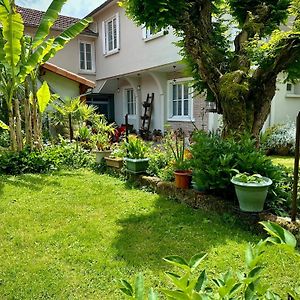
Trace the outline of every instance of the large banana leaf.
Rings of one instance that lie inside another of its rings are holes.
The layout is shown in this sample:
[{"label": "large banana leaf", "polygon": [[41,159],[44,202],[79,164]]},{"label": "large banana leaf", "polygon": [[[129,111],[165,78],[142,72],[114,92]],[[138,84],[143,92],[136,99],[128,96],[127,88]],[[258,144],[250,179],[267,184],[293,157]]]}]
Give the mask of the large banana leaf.
[{"label": "large banana leaf", "polygon": [[21,68],[18,78],[18,80],[21,84],[25,79],[27,75],[28,75],[34,70],[43,62],[45,55],[46,55],[51,51],[53,44],[53,39],[48,39],[41,44],[28,58],[26,62]]},{"label": "large banana leaf", "polygon": [[0,19],[3,27],[3,36],[5,41],[4,50],[5,54],[5,58],[10,66],[13,73],[15,68],[20,60],[21,51],[21,40],[23,36],[24,30],[24,26],[22,16],[13,9],[5,15],[7,16]]},{"label": "large banana leaf", "polygon": [[0,0],[0,23],[2,19],[2,18],[7,16],[7,14],[11,12],[11,5],[9,0]]},{"label": "large banana leaf", "polygon": [[49,87],[46,81],[44,81],[42,85],[38,91],[37,94],[38,104],[39,110],[42,114],[45,111],[48,105],[51,100],[51,95]]},{"label": "large banana leaf", "polygon": [[53,0],[51,4],[45,13],[37,30],[35,36],[33,40],[33,49],[34,49],[40,45],[49,34],[50,30],[54,23],[56,21],[63,6],[67,1],[68,0]]},{"label": "large banana leaf", "polygon": [[44,61],[45,62],[54,56],[59,50],[63,49],[66,44],[77,36],[93,21],[92,18],[88,18],[78,21],[78,22],[67,29],[62,33],[54,39],[53,47],[49,54],[45,56]]}]

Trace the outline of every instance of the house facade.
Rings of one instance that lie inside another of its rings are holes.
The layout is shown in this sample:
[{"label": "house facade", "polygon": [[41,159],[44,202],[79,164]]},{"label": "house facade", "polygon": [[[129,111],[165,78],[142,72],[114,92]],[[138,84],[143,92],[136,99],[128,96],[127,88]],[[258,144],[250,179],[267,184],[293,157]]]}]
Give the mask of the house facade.
[{"label": "house facade", "polygon": [[[86,43],[93,44],[99,35],[90,29],[86,29],[76,38],[66,45],[64,49],[60,51],[47,63],[41,67],[40,74],[42,79],[46,80],[52,92],[58,94],[63,98],[68,97],[76,97],[90,93],[95,86],[95,66],[90,63],[96,59],[92,57],[95,53],[94,49],[85,48]],[[33,36],[42,19],[44,12],[37,10],[17,6],[17,10],[22,16],[25,27],[25,34]],[[79,20],[75,18],[63,16],[59,16],[57,20],[54,24],[49,37],[55,37]],[[79,49],[83,49],[84,51],[79,52]]]},{"label": "house facade", "polygon": [[201,96],[196,96],[192,88],[192,78],[185,74],[185,66],[180,62],[182,58],[179,54],[179,49],[175,44],[178,40],[171,29],[167,28],[159,32],[152,32],[144,27],[139,27],[125,15],[124,9],[119,6],[117,1],[108,0],[90,14],[94,20],[93,28],[97,30],[99,35],[94,44],[96,55],[96,87],[89,99],[89,103],[103,106],[103,113],[109,115],[109,119],[113,119],[118,125],[125,122],[124,117],[128,114],[129,122],[138,130],[142,125],[141,117],[144,113],[143,103],[147,100],[147,94],[154,95],[153,109],[150,130],[158,129],[163,131],[167,125],[176,128],[181,128],[187,131],[192,131],[196,128],[201,129],[207,129],[208,123],[208,115],[204,108],[205,104]]},{"label": "house facade", "polygon": [[[89,14],[95,20],[81,35],[72,41],[50,61],[50,63],[95,83],[95,88],[88,90],[87,102],[97,107],[99,112],[105,114],[110,122],[115,122],[119,125],[123,124],[127,114],[129,122],[137,130],[142,127],[142,117],[144,113],[143,103],[147,100],[147,95],[154,95],[154,99],[150,130],[158,129],[164,131],[167,126],[174,128],[181,128],[188,133],[195,129],[216,130],[220,123],[221,116],[206,111],[205,102],[205,96],[194,93],[192,86],[192,78],[187,74],[185,65],[181,63],[180,49],[174,44],[179,41],[170,27],[158,32],[154,32],[142,26],[138,26],[126,16],[124,9],[118,5],[118,0],[108,0]],[[285,84],[279,79],[278,84],[278,90],[272,104],[271,114],[266,123],[266,127],[289,120],[294,120],[300,109],[300,85]],[[27,33],[32,34],[40,21],[42,12],[20,8],[23,12]],[[79,19],[60,16],[53,28],[52,35],[56,35]],[[53,90],[60,82],[49,75],[47,80],[53,81]],[[62,86],[60,93],[66,92]]]}]

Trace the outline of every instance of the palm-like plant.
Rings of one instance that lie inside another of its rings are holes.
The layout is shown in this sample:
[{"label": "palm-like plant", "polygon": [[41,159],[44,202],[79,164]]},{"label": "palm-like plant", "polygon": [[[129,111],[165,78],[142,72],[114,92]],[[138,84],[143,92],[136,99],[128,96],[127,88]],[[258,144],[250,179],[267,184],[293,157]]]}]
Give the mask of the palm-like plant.
[{"label": "palm-like plant", "polygon": [[[51,28],[56,20],[63,6],[67,0],[53,0],[43,17],[34,37],[26,37],[24,34],[24,24],[21,14],[16,11],[14,0],[0,0],[0,24],[2,27],[0,38],[0,80],[1,92],[7,104],[9,117],[9,125],[12,149],[17,150],[22,150],[22,138],[18,123],[20,116],[18,112],[19,108],[19,100],[16,96],[16,91],[23,85],[27,99],[24,101],[25,111],[26,136],[30,139],[30,135],[27,131],[33,131],[36,143],[40,144],[41,126],[41,114],[45,106],[45,102],[49,102],[51,97],[42,97],[39,102],[38,96],[37,85],[38,72],[40,65],[44,63],[51,58],[69,42],[84,30],[92,20],[89,19],[81,20],[54,38],[48,38]],[[49,88],[43,84],[43,95],[49,94]],[[32,105],[30,105],[29,94],[31,94]],[[33,122],[33,129],[31,127]]]}]

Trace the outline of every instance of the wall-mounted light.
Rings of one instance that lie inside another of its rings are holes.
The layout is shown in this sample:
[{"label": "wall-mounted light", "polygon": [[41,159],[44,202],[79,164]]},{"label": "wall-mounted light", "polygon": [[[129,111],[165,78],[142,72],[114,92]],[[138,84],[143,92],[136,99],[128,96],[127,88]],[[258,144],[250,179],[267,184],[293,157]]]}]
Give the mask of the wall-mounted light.
[{"label": "wall-mounted light", "polygon": [[177,81],[176,80],[176,65],[174,65],[173,68],[173,85],[175,85]]},{"label": "wall-mounted light", "polygon": [[137,89],[139,92],[141,89],[141,79],[140,74],[137,74],[138,78],[138,82]]},{"label": "wall-mounted light", "polygon": [[120,85],[119,84],[120,78],[117,78],[117,93],[120,93]]}]

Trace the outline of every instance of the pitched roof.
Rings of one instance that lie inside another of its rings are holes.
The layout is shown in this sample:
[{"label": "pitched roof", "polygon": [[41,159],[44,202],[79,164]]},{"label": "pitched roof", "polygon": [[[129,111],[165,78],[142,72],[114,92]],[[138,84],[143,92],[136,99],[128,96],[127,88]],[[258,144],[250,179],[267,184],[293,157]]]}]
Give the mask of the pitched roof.
[{"label": "pitched roof", "polygon": [[104,3],[95,9],[85,17],[91,17],[95,15],[95,14],[99,12],[115,0],[106,0]]},{"label": "pitched roof", "polygon": [[94,88],[95,86],[95,82],[87,79],[74,73],[59,67],[55,65],[48,62],[45,62],[41,67],[41,68],[49,71],[58,75],[62,76],[71,80],[79,83],[89,88]]},{"label": "pitched roof", "polygon": [[[25,26],[34,27],[38,27],[40,23],[45,12],[40,11],[35,9],[28,8],[17,6],[17,11],[21,14],[24,21]],[[66,30],[68,28],[72,25],[79,21],[80,19],[72,17],[64,16],[60,15],[52,27],[53,30],[62,31]],[[91,30],[87,28],[83,31],[83,34],[95,36],[97,36],[97,34]]]}]

